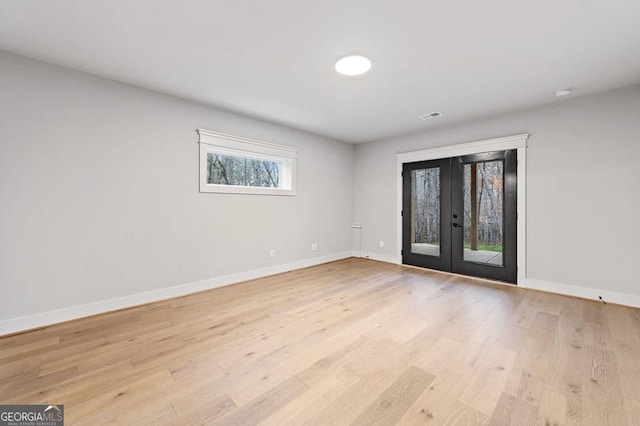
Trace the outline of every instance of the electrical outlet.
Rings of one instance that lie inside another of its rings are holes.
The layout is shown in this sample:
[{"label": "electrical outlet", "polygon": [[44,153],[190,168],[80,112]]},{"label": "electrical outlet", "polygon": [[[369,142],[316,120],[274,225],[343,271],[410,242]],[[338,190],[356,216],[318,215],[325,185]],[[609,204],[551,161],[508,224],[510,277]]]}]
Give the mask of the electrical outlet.
[{"label": "electrical outlet", "polygon": [[270,249],[269,254],[270,257],[273,258],[277,255],[276,254],[275,249]]},{"label": "electrical outlet", "polygon": [[384,242],[385,241],[381,240],[379,242],[379,247],[382,247],[380,248],[384,247]]},{"label": "electrical outlet", "polygon": [[317,243],[312,243],[311,248],[312,251],[316,251],[318,248],[318,247]]}]

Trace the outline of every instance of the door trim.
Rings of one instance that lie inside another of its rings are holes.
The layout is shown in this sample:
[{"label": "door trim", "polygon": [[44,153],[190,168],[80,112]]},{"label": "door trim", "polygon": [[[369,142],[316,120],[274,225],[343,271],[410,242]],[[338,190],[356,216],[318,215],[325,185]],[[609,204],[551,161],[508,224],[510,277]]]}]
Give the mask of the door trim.
[{"label": "door trim", "polygon": [[402,227],[403,189],[402,170],[405,163],[424,161],[495,151],[517,150],[517,174],[518,178],[517,189],[517,283],[523,283],[526,278],[526,150],[529,133],[509,136],[434,148],[396,154],[397,168],[397,222],[396,243],[397,250],[395,263],[402,264]]}]

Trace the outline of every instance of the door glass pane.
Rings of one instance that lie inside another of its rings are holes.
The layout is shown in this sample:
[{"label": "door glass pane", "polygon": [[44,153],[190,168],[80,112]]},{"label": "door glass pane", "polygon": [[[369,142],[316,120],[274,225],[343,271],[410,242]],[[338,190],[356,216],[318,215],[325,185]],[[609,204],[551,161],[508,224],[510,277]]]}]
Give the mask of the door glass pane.
[{"label": "door glass pane", "polygon": [[464,164],[463,176],[464,188],[464,220],[463,227],[464,237],[463,260],[497,266],[503,266],[504,187],[504,165],[503,160]]},{"label": "door glass pane", "polygon": [[440,167],[421,169],[412,171],[411,181],[412,185],[411,204],[411,239],[411,249],[412,253],[435,256],[440,256]]}]

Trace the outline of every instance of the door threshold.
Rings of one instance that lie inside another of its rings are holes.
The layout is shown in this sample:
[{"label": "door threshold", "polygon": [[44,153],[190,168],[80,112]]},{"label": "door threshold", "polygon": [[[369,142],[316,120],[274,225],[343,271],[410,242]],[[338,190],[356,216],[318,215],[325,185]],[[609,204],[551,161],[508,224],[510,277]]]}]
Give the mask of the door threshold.
[{"label": "door threshold", "polygon": [[419,270],[433,272],[446,275],[451,276],[486,282],[492,284],[497,284],[512,287],[518,287],[517,282],[513,283],[485,278],[462,274],[444,271],[418,266],[403,263],[399,266],[411,268]]}]

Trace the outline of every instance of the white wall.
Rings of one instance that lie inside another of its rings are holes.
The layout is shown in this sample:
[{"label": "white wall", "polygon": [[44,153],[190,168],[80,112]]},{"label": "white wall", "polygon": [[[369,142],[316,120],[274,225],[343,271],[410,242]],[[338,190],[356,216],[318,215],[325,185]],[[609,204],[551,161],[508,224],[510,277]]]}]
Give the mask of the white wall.
[{"label": "white wall", "polygon": [[[161,289],[206,280],[210,281],[178,291],[199,289],[248,276],[247,271],[266,273],[346,256],[351,252],[353,146],[295,130],[255,120],[109,80],[0,52],[0,331],[7,332],[177,293]],[[297,196],[261,196],[199,193],[197,127],[299,148]],[[98,302],[83,309],[72,309],[48,316],[41,313]],[[277,258],[268,258],[270,248],[276,249]],[[318,251],[310,251],[312,241],[318,243]],[[143,298],[129,296],[151,291]],[[101,303],[116,298],[123,298],[110,303]]]},{"label": "white wall", "polygon": [[[396,257],[400,249],[396,243],[397,212],[396,159],[394,154],[398,153],[529,132],[527,156],[527,267],[528,286],[589,297],[611,297],[620,302],[638,305],[640,301],[640,275],[635,269],[640,259],[640,223],[638,217],[640,206],[640,86],[632,86],[595,95],[561,101],[541,107],[524,110],[457,125],[443,127],[422,133],[357,146],[354,182],[354,222],[363,223],[362,238],[363,251],[373,257],[390,260]],[[385,248],[378,247],[380,239],[385,241]]]}]

